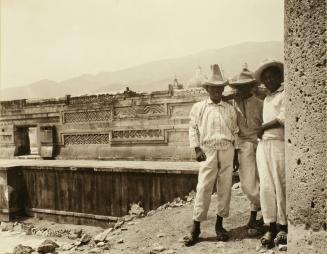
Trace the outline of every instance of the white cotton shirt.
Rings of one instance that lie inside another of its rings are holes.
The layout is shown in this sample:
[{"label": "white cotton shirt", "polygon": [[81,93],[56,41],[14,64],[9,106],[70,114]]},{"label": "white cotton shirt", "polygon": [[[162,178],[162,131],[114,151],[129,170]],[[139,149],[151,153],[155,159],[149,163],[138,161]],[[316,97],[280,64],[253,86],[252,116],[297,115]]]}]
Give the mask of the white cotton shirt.
[{"label": "white cotton shirt", "polygon": [[191,120],[190,121],[189,135],[190,145],[191,148],[200,147],[205,149],[224,150],[228,149],[229,147],[233,145],[237,148],[238,147],[237,140],[237,134],[239,130],[237,124],[237,115],[233,106],[223,101],[222,101],[217,104],[213,103],[210,98],[194,104],[191,110],[190,115]]},{"label": "white cotton shirt", "polygon": [[[276,119],[283,125],[284,125],[285,118],[285,114],[284,91],[284,87],[282,84],[281,86],[278,90],[273,93],[266,96],[264,100],[263,109],[263,124],[264,124]],[[275,128],[269,129],[265,131],[262,137],[262,139],[266,140],[271,139],[280,140],[284,140],[284,127],[278,127],[280,128]]]}]

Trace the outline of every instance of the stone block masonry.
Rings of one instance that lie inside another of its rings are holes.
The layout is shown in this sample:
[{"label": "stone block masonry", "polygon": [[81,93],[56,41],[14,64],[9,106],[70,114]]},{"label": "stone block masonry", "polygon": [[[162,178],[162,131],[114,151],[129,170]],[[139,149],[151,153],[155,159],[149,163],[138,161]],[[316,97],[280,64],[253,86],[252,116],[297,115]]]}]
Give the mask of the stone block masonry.
[{"label": "stone block masonry", "polygon": [[[4,101],[0,103],[0,158],[11,158],[28,155],[32,150],[29,145],[34,142],[37,146],[38,155],[43,158],[68,159],[92,159],[115,160],[119,159],[136,160],[157,160],[188,161],[193,159],[195,153],[189,148],[188,139],[188,132],[189,112],[193,104],[206,96],[205,90],[200,88],[182,89],[171,91],[160,91],[149,93],[136,93],[132,95],[120,94],[106,94],[74,97],[68,96],[64,98],[41,100],[24,100]],[[36,140],[31,140],[30,133],[32,128],[36,130]]]}]

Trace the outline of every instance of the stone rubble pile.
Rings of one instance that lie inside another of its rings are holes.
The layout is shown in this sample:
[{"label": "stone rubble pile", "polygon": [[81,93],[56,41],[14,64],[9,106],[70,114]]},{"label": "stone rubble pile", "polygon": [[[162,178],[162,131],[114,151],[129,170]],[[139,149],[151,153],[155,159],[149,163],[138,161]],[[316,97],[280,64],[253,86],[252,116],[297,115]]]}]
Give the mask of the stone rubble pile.
[{"label": "stone rubble pile", "polygon": [[[67,238],[75,241],[71,243],[65,243],[60,246],[55,242],[49,239],[45,240],[42,244],[35,249],[28,246],[18,245],[11,254],[27,254],[58,253],[70,251],[87,251],[87,253],[101,253],[105,250],[109,250],[112,244],[120,244],[124,243],[124,239],[120,236],[122,232],[128,230],[128,226],[134,225],[139,223],[138,219],[147,216],[151,216],[157,212],[166,209],[178,208],[190,203],[194,200],[195,192],[193,191],[183,198],[176,197],[174,200],[146,213],[140,204],[132,204],[128,214],[118,219],[118,221],[112,226],[104,230],[93,237],[81,229],[52,229],[45,227],[36,227],[35,225],[22,222],[9,223],[1,222],[0,227],[0,231],[15,231],[24,232],[28,235],[33,235],[45,237],[50,237]],[[154,254],[155,253],[164,252],[174,253],[174,251],[167,249],[156,242],[150,249],[150,253]],[[159,233],[156,238],[162,238],[166,235]]]}]

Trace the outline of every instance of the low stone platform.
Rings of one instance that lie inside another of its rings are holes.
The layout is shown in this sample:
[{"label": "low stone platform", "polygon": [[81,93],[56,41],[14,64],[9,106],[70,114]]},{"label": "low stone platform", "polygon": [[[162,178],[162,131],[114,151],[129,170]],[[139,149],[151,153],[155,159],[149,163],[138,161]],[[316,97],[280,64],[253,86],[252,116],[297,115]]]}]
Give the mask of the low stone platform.
[{"label": "low stone platform", "polygon": [[134,171],[137,170],[149,172],[159,172],[163,170],[164,172],[177,173],[197,173],[199,165],[197,162],[185,162],[163,161],[140,161],[118,160],[107,161],[95,160],[40,160],[6,159],[0,159],[0,167],[32,167],[40,167],[44,168],[48,167],[69,168],[83,168],[106,169],[111,169],[120,171],[122,170],[126,171],[130,170]]},{"label": "low stone platform", "polygon": [[79,224],[88,224],[104,226],[109,222],[117,220],[121,216],[128,214],[131,204],[138,203],[147,211],[154,209],[167,202],[171,201],[177,197],[183,197],[196,188],[198,167],[198,162],[171,162],[149,161],[107,161],[85,160],[24,160],[20,159],[8,160],[0,160],[0,220],[10,221],[26,215],[49,219],[59,222],[65,222]]}]

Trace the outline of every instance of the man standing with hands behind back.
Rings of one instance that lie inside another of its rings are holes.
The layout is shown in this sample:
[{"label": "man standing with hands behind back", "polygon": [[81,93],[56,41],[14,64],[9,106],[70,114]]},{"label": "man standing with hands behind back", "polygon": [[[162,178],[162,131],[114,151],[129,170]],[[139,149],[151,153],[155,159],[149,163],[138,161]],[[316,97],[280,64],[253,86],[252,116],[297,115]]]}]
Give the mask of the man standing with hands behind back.
[{"label": "man standing with hands behind back", "polygon": [[222,95],[224,88],[229,82],[223,79],[219,66],[216,64],[211,66],[212,74],[211,78],[202,85],[207,91],[209,98],[194,104],[190,113],[191,118],[189,132],[190,147],[195,149],[196,160],[200,162],[198,181],[193,214],[193,224],[192,229],[189,235],[184,237],[184,242],[187,247],[193,245],[199,240],[200,230],[200,223],[207,219],[207,215],[215,182],[217,186],[218,205],[217,208],[217,218],[215,228],[218,241],[227,241],[229,237],[227,232],[223,226],[223,218],[228,217],[230,205],[233,168],[234,149],[237,147],[237,135],[238,131],[237,122],[237,116],[235,110],[232,105],[222,101]]},{"label": "man standing with hands behind back", "polygon": [[237,90],[237,94],[234,98],[233,102],[238,116],[239,138],[238,144],[239,146],[238,154],[236,151],[234,159],[239,161],[239,174],[242,190],[249,200],[251,213],[247,226],[249,236],[255,236],[261,233],[262,229],[262,222],[256,220],[257,214],[261,207],[260,202],[259,177],[256,160],[257,136],[257,129],[261,127],[262,123],[262,118],[263,102],[253,95],[253,90],[258,84],[254,77],[252,72],[248,70],[247,65],[245,65],[239,75],[237,75],[234,79],[230,81],[230,86]]}]

